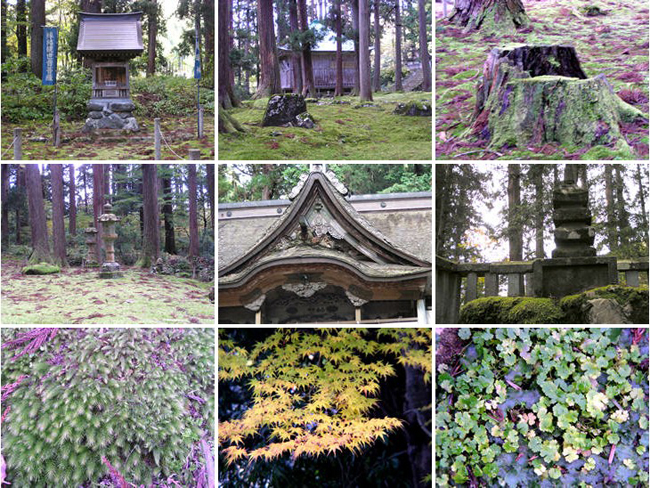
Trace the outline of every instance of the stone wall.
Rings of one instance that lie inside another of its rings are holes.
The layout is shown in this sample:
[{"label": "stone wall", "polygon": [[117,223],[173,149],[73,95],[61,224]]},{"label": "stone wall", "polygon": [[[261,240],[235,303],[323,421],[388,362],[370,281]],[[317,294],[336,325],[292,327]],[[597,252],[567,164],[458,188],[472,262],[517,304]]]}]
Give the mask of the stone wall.
[{"label": "stone wall", "polygon": [[84,132],[91,132],[102,129],[122,130],[131,132],[135,132],[139,131],[139,127],[133,113],[135,106],[131,100],[119,99],[93,99],[86,104],[89,111],[88,117],[82,130]]}]

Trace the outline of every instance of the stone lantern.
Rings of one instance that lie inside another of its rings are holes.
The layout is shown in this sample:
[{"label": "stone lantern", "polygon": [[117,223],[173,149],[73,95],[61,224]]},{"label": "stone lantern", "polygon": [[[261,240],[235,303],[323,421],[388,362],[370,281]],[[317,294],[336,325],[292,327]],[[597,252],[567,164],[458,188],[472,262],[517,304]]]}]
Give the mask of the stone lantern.
[{"label": "stone lantern", "polygon": [[102,265],[102,269],[100,273],[100,278],[113,278],[122,277],[123,275],[120,271],[120,265],[115,261],[114,242],[117,238],[116,229],[116,223],[120,220],[115,214],[111,213],[112,207],[113,206],[108,203],[104,205],[104,213],[97,219],[101,222],[102,228],[102,238],[105,244],[106,257],[105,261]]},{"label": "stone lantern", "polygon": [[84,232],[86,235],[86,244],[88,248],[88,252],[85,261],[85,267],[97,267],[99,266],[96,249],[97,229],[94,227],[89,227],[84,230]]}]

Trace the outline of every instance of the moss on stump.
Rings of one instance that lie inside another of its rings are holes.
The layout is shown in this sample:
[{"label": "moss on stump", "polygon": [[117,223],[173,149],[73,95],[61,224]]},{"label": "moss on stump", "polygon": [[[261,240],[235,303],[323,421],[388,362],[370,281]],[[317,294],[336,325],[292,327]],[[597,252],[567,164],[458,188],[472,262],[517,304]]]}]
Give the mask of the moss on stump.
[{"label": "moss on stump", "polygon": [[644,118],[644,114],[619,98],[602,74],[588,79],[581,68],[574,48],[567,46],[536,46],[514,45],[492,50],[484,66],[484,75],[477,93],[477,102],[472,129],[473,134],[488,141],[491,148],[541,146],[548,143],[557,143],[567,147],[602,146],[612,147],[624,154],[631,151],[621,132],[619,124]]},{"label": "moss on stump", "polygon": [[608,286],[592,289],[579,294],[567,296],[560,299],[523,297],[485,297],[474,300],[461,307],[459,323],[464,324],[578,324],[603,323],[594,320],[598,318],[593,312],[594,304],[604,299],[609,300],[616,304],[625,322],[619,323],[647,324],[649,320],[648,286],[632,287],[617,285]]},{"label": "moss on stump", "polygon": [[22,273],[26,275],[44,275],[58,273],[60,272],[60,267],[43,262],[36,264],[27,266],[22,269]]}]

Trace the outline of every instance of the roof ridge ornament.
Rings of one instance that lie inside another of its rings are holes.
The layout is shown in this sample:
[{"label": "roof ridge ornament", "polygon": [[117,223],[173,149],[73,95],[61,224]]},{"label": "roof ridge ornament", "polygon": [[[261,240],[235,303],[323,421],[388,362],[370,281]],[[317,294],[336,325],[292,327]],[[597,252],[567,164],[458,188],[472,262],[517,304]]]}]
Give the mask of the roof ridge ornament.
[{"label": "roof ridge ornament", "polygon": [[315,173],[320,173],[324,175],[331,184],[341,195],[345,196],[349,194],[349,191],[345,185],[341,182],[333,171],[328,169],[326,163],[310,163],[309,168],[309,173],[302,173],[298,182],[291,191],[288,196],[289,200],[293,201],[300,193],[309,177]]}]

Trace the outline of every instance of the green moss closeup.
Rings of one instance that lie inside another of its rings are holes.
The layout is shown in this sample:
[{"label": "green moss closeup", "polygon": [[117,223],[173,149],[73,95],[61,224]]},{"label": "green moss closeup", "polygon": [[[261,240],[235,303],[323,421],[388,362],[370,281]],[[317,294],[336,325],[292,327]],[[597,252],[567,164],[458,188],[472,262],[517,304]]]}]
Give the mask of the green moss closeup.
[{"label": "green moss closeup", "polygon": [[214,331],[210,329],[95,328],[87,329],[45,329],[3,328],[2,384],[16,386],[6,397],[3,390],[2,453],[6,462],[8,483],[14,486],[37,488],[46,487],[111,486],[107,462],[118,470],[130,486],[163,486],[163,480],[174,478],[177,486],[197,486],[205,463],[192,452],[199,452],[201,439],[212,440],[214,419]]},{"label": "green moss closeup", "polygon": [[507,323],[530,324],[555,324],[562,323],[563,317],[561,310],[553,300],[549,298],[525,298],[506,313]]},{"label": "green moss closeup", "polygon": [[43,262],[28,266],[22,268],[22,273],[26,275],[44,275],[58,273],[60,272],[60,267]]}]

